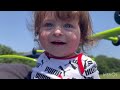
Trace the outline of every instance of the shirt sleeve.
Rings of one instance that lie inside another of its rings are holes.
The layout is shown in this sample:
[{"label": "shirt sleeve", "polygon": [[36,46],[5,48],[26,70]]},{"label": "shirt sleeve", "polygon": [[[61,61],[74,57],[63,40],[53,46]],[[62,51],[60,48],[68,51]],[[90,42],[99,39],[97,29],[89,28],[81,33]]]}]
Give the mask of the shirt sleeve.
[{"label": "shirt sleeve", "polygon": [[84,66],[85,70],[83,74],[83,77],[86,79],[100,79],[99,73],[96,62],[90,58],[86,58],[88,59],[84,60]]},{"label": "shirt sleeve", "polygon": [[93,79],[100,79],[99,72],[98,70],[92,74]]}]

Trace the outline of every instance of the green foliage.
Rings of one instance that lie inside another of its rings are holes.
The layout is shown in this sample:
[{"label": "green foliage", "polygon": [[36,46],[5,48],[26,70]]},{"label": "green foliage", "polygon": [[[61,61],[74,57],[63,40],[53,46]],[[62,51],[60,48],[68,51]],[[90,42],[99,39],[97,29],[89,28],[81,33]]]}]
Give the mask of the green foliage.
[{"label": "green foliage", "polygon": [[11,48],[4,45],[1,45],[0,43],[0,55],[9,54],[17,54],[17,52],[12,50]]},{"label": "green foliage", "polygon": [[[28,60],[23,59],[19,59],[15,58],[17,59],[7,58],[0,58],[0,63],[20,63],[28,65],[31,67],[34,67],[36,63],[36,62]],[[21,55],[25,52],[17,52],[11,49],[10,47],[3,45],[0,44],[0,55],[10,55],[14,54],[19,55]]]},{"label": "green foliage", "polygon": [[101,55],[100,55],[96,57],[95,60],[98,66],[98,69],[101,75],[102,74],[107,73],[120,72],[120,60],[119,60],[115,58],[111,58]]}]

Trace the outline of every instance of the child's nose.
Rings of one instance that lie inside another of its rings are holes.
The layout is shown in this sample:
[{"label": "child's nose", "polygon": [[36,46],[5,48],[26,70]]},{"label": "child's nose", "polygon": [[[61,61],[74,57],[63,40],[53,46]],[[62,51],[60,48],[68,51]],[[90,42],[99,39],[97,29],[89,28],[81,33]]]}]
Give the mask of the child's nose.
[{"label": "child's nose", "polygon": [[54,31],[53,35],[55,36],[59,36],[63,35],[63,33],[60,28],[58,28],[55,30]]}]

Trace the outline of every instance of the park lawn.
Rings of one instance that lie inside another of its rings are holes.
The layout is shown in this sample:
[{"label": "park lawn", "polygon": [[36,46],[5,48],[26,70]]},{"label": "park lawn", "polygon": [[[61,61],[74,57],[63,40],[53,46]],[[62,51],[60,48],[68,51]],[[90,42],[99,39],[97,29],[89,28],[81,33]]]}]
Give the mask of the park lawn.
[{"label": "park lawn", "polygon": [[103,79],[120,79],[120,72],[115,73],[117,72],[112,72],[114,73],[110,73],[100,74],[100,78]]}]

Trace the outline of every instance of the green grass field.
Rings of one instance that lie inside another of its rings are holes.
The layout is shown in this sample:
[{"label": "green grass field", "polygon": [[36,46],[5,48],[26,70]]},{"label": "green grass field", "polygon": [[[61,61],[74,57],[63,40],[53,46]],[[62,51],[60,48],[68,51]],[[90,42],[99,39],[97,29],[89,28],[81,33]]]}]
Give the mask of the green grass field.
[{"label": "green grass field", "polygon": [[117,73],[113,72],[114,73],[110,73],[100,74],[100,78],[103,79],[120,79],[120,72]]}]

